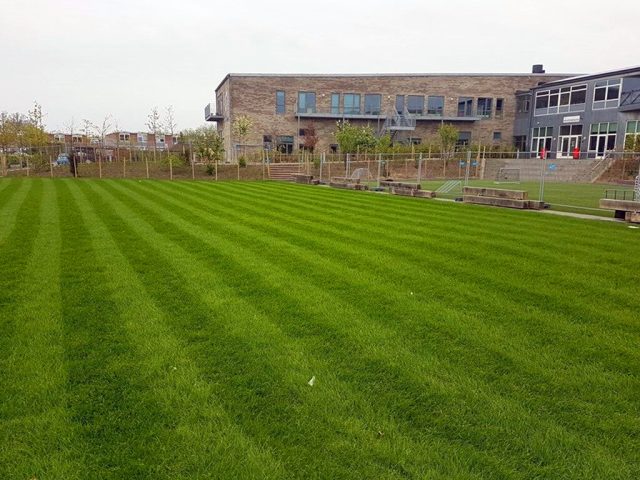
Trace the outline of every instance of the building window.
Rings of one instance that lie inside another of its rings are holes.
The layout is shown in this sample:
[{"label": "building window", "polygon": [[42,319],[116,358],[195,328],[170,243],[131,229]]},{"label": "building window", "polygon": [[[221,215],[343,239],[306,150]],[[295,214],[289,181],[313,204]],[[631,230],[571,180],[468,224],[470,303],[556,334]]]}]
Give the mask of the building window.
[{"label": "building window", "polygon": [[340,112],[340,94],[338,93],[332,93],[331,96],[331,113],[334,114],[339,114]]},{"label": "building window", "polygon": [[560,131],[558,139],[557,151],[557,156],[560,158],[569,158],[573,157],[575,148],[577,148],[579,153],[581,144],[583,126],[575,124],[577,125],[564,125],[560,126]]},{"label": "building window", "polygon": [[502,98],[498,98],[496,99],[495,112],[495,119],[499,119],[503,118],[504,112],[504,99]]},{"label": "building window", "polygon": [[602,123],[596,123],[591,125],[589,141],[589,152],[595,152],[597,157],[602,157],[609,151],[614,151],[616,143],[617,123],[613,122],[604,122]]},{"label": "building window", "polygon": [[516,109],[517,113],[528,113],[530,109],[530,106],[531,100],[529,96],[521,96],[516,98]]},{"label": "building window", "polygon": [[381,94],[365,94],[364,99],[364,113],[370,115],[380,115],[381,111]]},{"label": "building window", "polygon": [[162,134],[156,134],[155,136],[157,145],[158,144],[164,144],[165,142],[165,136]]},{"label": "building window", "polygon": [[[72,143],[82,143],[83,141],[83,137],[80,135],[73,135],[72,138]],[[128,139],[128,133],[127,135],[127,141]]]},{"label": "building window", "polygon": [[279,152],[285,154],[293,154],[293,148],[294,140],[293,136],[277,136],[277,145],[276,147]]},{"label": "building window", "polygon": [[473,115],[473,99],[470,97],[459,97],[458,100],[457,117],[468,117]]},{"label": "building window", "polygon": [[405,108],[405,96],[403,95],[396,95],[396,110],[398,114],[404,114]]},{"label": "building window", "polygon": [[517,151],[526,151],[527,147],[527,139],[526,135],[521,135],[523,136],[514,136],[514,145]]},{"label": "building window", "polygon": [[407,109],[409,114],[423,115],[424,111],[424,96],[418,95],[409,95],[407,98]]},{"label": "building window", "polygon": [[613,80],[608,80],[595,83],[593,109],[601,109],[616,108],[619,106],[619,102],[621,90],[621,79],[617,79]]},{"label": "building window", "polygon": [[263,135],[263,148],[268,151],[272,150],[273,140],[273,139],[272,135]]},{"label": "building window", "polygon": [[421,138],[414,137],[410,137],[409,140],[409,144],[414,145],[420,145],[421,143]]},{"label": "building window", "polygon": [[276,114],[284,114],[285,112],[285,92],[283,91],[276,91]]},{"label": "building window", "polygon": [[137,136],[137,143],[146,143],[147,141],[147,134],[145,133],[138,133]]},{"label": "building window", "polygon": [[63,134],[54,134],[54,141],[56,142],[60,142],[64,143],[65,139],[65,135]]},{"label": "building window", "polygon": [[335,153],[334,154],[338,152],[338,144],[332,144],[331,143],[330,148],[331,153]]},{"label": "building window", "polygon": [[469,146],[471,141],[471,132],[467,131],[462,131],[458,133],[458,138],[456,142],[456,146],[457,148]]},{"label": "building window", "polygon": [[640,149],[640,120],[636,120],[632,121],[628,121],[627,124],[625,136],[625,149],[634,150]]},{"label": "building window", "polygon": [[543,150],[546,156],[551,149],[551,145],[553,134],[553,127],[537,127],[532,129],[532,133],[531,152],[535,152],[537,158],[541,158]]},{"label": "building window", "polygon": [[435,115],[442,116],[444,112],[444,96],[429,96],[427,104],[427,115]]},{"label": "building window", "polygon": [[494,132],[493,133],[493,141],[500,141],[502,140],[502,136],[500,131],[496,131]]},{"label": "building window", "polygon": [[130,134],[128,133],[119,133],[119,141],[124,142],[129,142],[130,138]]},{"label": "building window", "polygon": [[484,118],[490,118],[492,113],[492,106],[493,98],[486,98],[482,97],[477,99],[477,116]]},{"label": "building window", "polygon": [[351,94],[343,94],[343,113],[348,115],[351,114],[360,114],[360,94],[355,94],[349,93]]},{"label": "building window", "polygon": [[298,92],[298,113],[316,113],[316,96],[315,92]]},{"label": "building window", "polygon": [[175,145],[179,143],[179,136],[173,136],[172,139],[172,144]]},{"label": "building window", "polygon": [[586,96],[587,85],[576,85],[578,86],[565,87],[536,92],[535,111],[536,116],[561,113],[578,112],[585,110]]}]

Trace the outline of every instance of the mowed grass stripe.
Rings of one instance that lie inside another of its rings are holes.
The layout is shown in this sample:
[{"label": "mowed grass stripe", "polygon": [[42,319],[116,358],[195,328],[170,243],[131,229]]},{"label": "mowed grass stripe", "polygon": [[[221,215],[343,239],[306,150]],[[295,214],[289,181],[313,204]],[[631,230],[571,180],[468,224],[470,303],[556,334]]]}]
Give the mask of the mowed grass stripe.
[{"label": "mowed grass stripe", "polygon": [[73,445],[74,434],[66,407],[65,393],[66,375],[64,367],[61,333],[61,316],[59,272],[59,255],[61,244],[55,184],[46,181],[40,208],[40,228],[35,236],[32,253],[21,277],[15,279],[15,294],[12,299],[14,330],[8,349],[9,357],[3,365],[0,377],[0,390],[5,398],[1,425],[0,478],[57,478],[72,479],[77,478],[80,471]]},{"label": "mowed grass stripe", "polygon": [[[604,387],[606,389],[607,389],[611,386],[607,384],[605,384]],[[544,395],[543,400],[544,398],[544,396],[545,398],[548,392],[545,391],[543,394]],[[191,204],[193,204],[193,202],[188,203]],[[542,385],[545,382],[541,382]],[[609,390],[604,390],[607,391]],[[489,313],[491,313],[490,311]]]},{"label": "mowed grass stripe", "polygon": [[161,478],[162,452],[158,445],[159,435],[169,420],[160,409],[150,387],[153,380],[141,366],[145,358],[135,348],[127,334],[120,308],[115,299],[116,293],[108,275],[108,265],[97,261],[105,246],[94,236],[95,226],[80,215],[84,207],[71,192],[73,188],[68,181],[56,182],[60,201],[62,246],[60,262],[60,279],[62,290],[62,310],[65,357],[67,372],[67,399],[71,420],[76,433],[75,453],[82,464],[77,476],[81,478]]},{"label": "mowed grass stripe", "polygon": [[0,245],[0,263],[2,270],[0,277],[0,369],[3,373],[0,377],[0,478],[10,478],[18,472],[27,471],[34,466],[24,466],[21,461],[25,458],[18,452],[23,452],[28,447],[30,439],[15,437],[14,422],[22,413],[22,404],[13,401],[20,390],[20,384],[14,384],[13,372],[20,367],[15,364],[20,359],[15,355],[14,341],[19,341],[19,319],[20,302],[24,301],[23,284],[32,280],[24,275],[29,263],[29,259],[33,252],[41,218],[41,205],[43,193],[42,182],[30,180],[21,184],[20,191],[11,200],[15,212],[8,211],[15,220],[11,222],[14,226],[6,238],[6,243]]},{"label": "mowed grass stripe", "polygon": [[[303,365],[290,372],[296,366],[299,346],[283,355],[276,350],[289,342],[270,327],[259,321],[260,315],[244,302],[234,307],[233,292],[223,292],[231,304],[227,306],[232,318],[248,318],[247,332],[240,324],[212,330],[212,336],[222,336],[217,344],[206,345],[207,351],[199,356],[209,371],[217,372],[213,379],[223,387],[228,384],[229,408],[244,413],[241,418],[243,429],[273,444],[284,442],[278,450],[297,476],[305,477],[304,472],[324,471],[324,477],[333,477],[337,471],[343,475],[358,461],[358,471],[379,475],[381,469],[398,470],[404,459],[408,463],[413,463],[423,449],[409,448],[410,444],[400,435],[394,436],[393,424],[377,412],[369,412],[366,418],[368,425],[362,425],[364,419],[353,418],[352,411],[363,399],[340,390],[340,382],[333,380],[331,371],[326,371],[318,365],[311,368]],[[199,317],[206,315],[206,311],[199,312],[196,306],[201,300],[189,298],[189,292],[179,288],[182,283],[188,284],[189,277],[174,285],[157,284],[159,301],[166,298],[171,305],[171,291],[186,301],[184,311],[176,311],[173,318],[194,322],[182,327],[182,333],[200,346],[207,333],[193,334],[207,326]],[[202,264],[181,256],[177,245],[165,245],[161,238],[155,238],[153,244],[158,246],[158,252],[150,251],[152,265],[158,265],[158,254],[169,251],[171,259],[181,258],[176,264],[158,268],[183,270],[193,264],[193,275],[200,275]],[[306,383],[311,373],[320,374],[327,385],[337,385],[337,390],[326,390],[333,398],[315,398]],[[231,258],[215,265],[225,271],[224,279],[256,285],[249,271],[230,271]],[[318,432],[341,434],[345,439],[336,445],[327,446]],[[439,446],[432,441],[428,449],[432,451],[442,451],[442,459],[455,456],[446,443]],[[203,284],[220,289],[205,272],[204,277],[190,283],[195,292]],[[385,431],[395,442],[371,442],[377,438],[377,428]],[[211,319],[229,315],[225,310],[217,311],[214,302],[208,302],[215,315]],[[336,449],[329,463],[326,456],[318,456],[317,450]],[[265,438],[265,418],[278,429]],[[225,331],[230,328],[242,334],[240,339],[225,335]],[[126,206],[116,202],[118,213],[129,211]],[[177,241],[179,246],[186,243],[185,237],[181,233]],[[334,463],[346,460],[352,464],[346,470],[344,465]],[[370,455],[362,455],[362,445],[366,445]],[[128,222],[140,229],[143,222]],[[467,462],[476,463],[471,451]],[[343,404],[345,409],[336,411],[337,404]],[[224,364],[221,359],[232,359],[231,364]],[[235,309],[249,309],[244,315]],[[292,404],[283,410],[283,401]],[[359,442],[355,444],[351,436],[357,436]],[[192,249],[199,251],[197,240]],[[299,396],[304,393],[305,402],[300,401]],[[135,206],[135,212],[142,212],[141,207]],[[277,373],[284,368],[285,374]],[[453,462],[449,469],[458,465]],[[214,256],[210,250],[207,256]],[[337,417],[344,417],[341,423]],[[256,388],[261,394],[255,395]],[[143,274],[147,267],[140,270]]]},{"label": "mowed grass stripe", "polygon": [[30,191],[34,184],[32,179],[31,181],[17,181],[11,182],[10,186],[4,190],[0,203],[0,248],[5,247],[8,243],[8,238],[15,226],[17,218],[20,212],[20,208],[22,204],[28,196]]},{"label": "mowed grass stripe", "polygon": [[[132,348],[140,357],[137,368],[143,371],[148,383],[146,394],[156,405],[158,417],[148,416],[141,405],[138,414],[153,433],[152,447],[159,457],[155,459],[149,458],[139,467],[146,478],[219,478],[223,476],[238,478],[280,478],[284,471],[265,449],[250,442],[234,424],[217,400],[215,388],[204,381],[198,367],[184,354],[185,346],[165,327],[168,320],[163,311],[149,297],[144,285],[120,248],[130,250],[146,245],[145,239],[134,235],[123,245],[118,245],[113,236],[116,227],[104,208],[90,207],[94,205],[109,208],[101,202],[95,203],[95,198],[87,196],[87,191],[74,183],[69,183],[80,212],[85,222],[92,226],[92,239],[103,246],[95,258],[105,269],[105,282],[113,288],[112,299],[119,311],[121,322]],[[144,270],[158,259],[154,256]],[[165,282],[156,276],[153,282]],[[197,308],[197,304],[190,304],[188,308]]]}]

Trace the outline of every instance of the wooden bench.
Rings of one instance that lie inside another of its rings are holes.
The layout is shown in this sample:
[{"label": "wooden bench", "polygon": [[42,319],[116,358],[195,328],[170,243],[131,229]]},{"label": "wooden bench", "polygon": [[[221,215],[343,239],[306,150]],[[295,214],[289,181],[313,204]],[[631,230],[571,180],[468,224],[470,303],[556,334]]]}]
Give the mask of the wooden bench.
[{"label": "wooden bench", "polygon": [[463,202],[468,203],[522,209],[544,209],[544,203],[539,201],[529,200],[527,191],[502,189],[479,187],[473,187],[465,186],[463,189]]},{"label": "wooden bench", "polygon": [[356,183],[352,183],[341,181],[335,181],[335,179],[331,179],[333,180],[329,183],[329,187],[338,188],[356,190],[361,191],[368,190],[368,186],[364,184]]},{"label": "wooden bench", "polygon": [[380,186],[394,188],[405,188],[419,190],[421,189],[421,185],[417,183],[413,183],[399,182],[391,180],[380,180]]},{"label": "wooden bench", "polygon": [[391,193],[396,195],[416,197],[423,198],[436,198],[436,193],[432,191],[422,190],[414,188],[400,187],[391,187]]}]

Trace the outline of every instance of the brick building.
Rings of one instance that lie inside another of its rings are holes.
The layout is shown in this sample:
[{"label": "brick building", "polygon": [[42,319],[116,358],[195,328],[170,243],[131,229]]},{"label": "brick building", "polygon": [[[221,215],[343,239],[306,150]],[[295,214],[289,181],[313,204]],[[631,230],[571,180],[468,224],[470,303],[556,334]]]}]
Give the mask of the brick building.
[{"label": "brick building", "polygon": [[455,125],[460,133],[459,142],[465,144],[480,142],[485,143],[513,144],[517,92],[527,91],[544,83],[562,79],[568,75],[548,75],[537,65],[530,74],[386,74],[347,75],[228,74],[215,91],[215,106],[210,104],[205,109],[205,120],[217,122],[217,126],[224,139],[226,152],[232,152],[237,148],[238,140],[232,136],[232,123],[238,116],[245,115],[251,118],[253,124],[250,134],[243,142],[245,146],[273,148],[291,154],[302,147],[306,130],[313,124],[318,138],[316,151],[337,150],[334,134],[337,121],[346,120],[356,125],[370,125],[379,135],[389,134],[395,142],[419,144],[434,139],[438,128],[443,122]]}]

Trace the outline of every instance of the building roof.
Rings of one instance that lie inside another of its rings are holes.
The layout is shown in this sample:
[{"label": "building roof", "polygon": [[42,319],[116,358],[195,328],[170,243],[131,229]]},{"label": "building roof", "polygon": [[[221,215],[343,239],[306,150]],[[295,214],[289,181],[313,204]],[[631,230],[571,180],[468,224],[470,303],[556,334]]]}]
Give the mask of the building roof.
[{"label": "building roof", "polygon": [[636,66],[632,67],[629,67],[607,71],[591,74],[583,74],[549,82],[544,85],[545,88],[552,85],[559,85],[591,80],[616,76],[640,75],[640,66]]},{"label": "building roof", "polygon": [[545,73],[541,74],[537,73],[363,73],[354,74],[336,73],[311,74],[279,73],[228,73],[218,85],[215,90],[219,90],[222,85],[231,77],[271,77],[308,78],[347,78],[352,77],[356,78],[391,77],[419,78],[438,77],[537,77],[542,79],[550,77],[554,77],[563,76],[572,77],[576,75],[575,73]]}]

